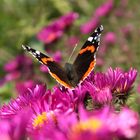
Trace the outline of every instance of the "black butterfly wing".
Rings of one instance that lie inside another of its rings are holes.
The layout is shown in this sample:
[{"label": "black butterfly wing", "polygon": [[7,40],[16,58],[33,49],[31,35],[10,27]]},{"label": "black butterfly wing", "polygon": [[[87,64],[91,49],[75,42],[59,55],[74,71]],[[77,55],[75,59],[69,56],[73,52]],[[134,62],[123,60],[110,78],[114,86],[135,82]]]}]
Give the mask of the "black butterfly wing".
[{"label": "black butterfly wing", "polygon": [[67,77],[65,70],[57,63],[52,59],[54,58],[49,57],[46,55],[28,46],[26,46],[22,45],[22,47],[35,57],[39,62],[47,66],[49,70],[50,75],[55,79],[56,79],[57,82],[64,86],[68,88],[71,88],[71,85]]},{"label": "black butterfly wing", "polygon": [[98,27],[86,41],[79,52],[78,55],[73,64],[73,66],[76,72],[78,77],[78,81],[81,81],[85,79],[90,73],[94,68],[94,67],[96,63],[96,53],[99,47],[100,41],[101,32],[103,31],[103,27],[102,25]]}]

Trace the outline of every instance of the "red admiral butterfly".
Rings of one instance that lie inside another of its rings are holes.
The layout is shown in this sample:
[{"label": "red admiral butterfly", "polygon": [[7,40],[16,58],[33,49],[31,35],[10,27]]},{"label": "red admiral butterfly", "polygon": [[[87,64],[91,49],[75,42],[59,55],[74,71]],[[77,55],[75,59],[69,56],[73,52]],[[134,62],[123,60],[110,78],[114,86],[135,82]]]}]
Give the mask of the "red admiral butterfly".
[{"label": "red admiral butterfly", "polygon": [[22,47],[34,56],[40,62],[48,67],[49,71],[49,72],[53,78],[57,80],[60,84],[68,88],[72,88],[77,86],[77,84],[83,81],[90,73],[93,70],[96,63],[96,51],[97,51],[99,47],[100,41],[101,32],[103,31],[103,27],[102,25],[98,27],[93,33],[86,41],[80,50],[73,64],[67,63],[66,63],[64,68],[62,67],[51,58],[44,54],[31,48],[32,47],[22,45]]}]

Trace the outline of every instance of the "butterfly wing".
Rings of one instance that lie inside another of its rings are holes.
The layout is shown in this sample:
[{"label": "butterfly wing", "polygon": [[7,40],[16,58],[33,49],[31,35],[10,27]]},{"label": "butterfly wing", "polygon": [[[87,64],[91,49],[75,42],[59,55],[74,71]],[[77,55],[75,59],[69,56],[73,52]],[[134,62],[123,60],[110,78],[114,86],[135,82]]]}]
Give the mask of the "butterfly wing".
[{"label": "butterfly wing", "polygon": [[86,41],[80,50],[77,57],[74,62],[73,65],[74,68],[76,72],[78,77],[78,81],[83,81],[90,73],[94,68],[94,67],[96,63],[96,51],[97,51],[99,47],[100,41],[101,32],[103,31],[103,27],[102,25],[98,27]]},{"label": "butterfly wing", "polygon": [[65,70],[57,63],[52,59],[54,58],[49,57],[46,55],[28,46],[26,46],[22,45],[22,47],[35,57],[39,62],[47,66],[49,70],[50,75],[55,79],[56,79],[57,82],[64,86],[68,88],[71,88],[71,85],[67,77]]}]

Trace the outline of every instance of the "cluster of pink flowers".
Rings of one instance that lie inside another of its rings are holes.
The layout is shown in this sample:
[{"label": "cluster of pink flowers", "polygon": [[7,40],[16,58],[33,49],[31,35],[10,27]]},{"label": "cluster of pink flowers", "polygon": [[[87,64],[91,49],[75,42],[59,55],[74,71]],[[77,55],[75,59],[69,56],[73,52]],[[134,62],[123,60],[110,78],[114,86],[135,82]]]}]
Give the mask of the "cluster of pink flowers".
[{"label": "cluster of pink flowers", "polygon": [[[91,73],[89,77],[82,83],[77,86],[74,90],[56,87],[51,90],[47,89],[45,85],[37,85],[34,87],[26,89],[25,91],[20,93],[18,97],[14,99],[11,99],[9,103],[2,106],[0,110],[0,138],[6,140],[25,140],[29,139],[38,140],[47,140],[45,139],[54,140],[54,139],[61,140],[82,140],[86,139],[93,140],[111,140],[115,139],[119,140],[126,139],[135,139],[137,138],[140,125],[139,122],[139,117],[137,113],[128,107],[124,106],[126,100],[129,96],[135,80],[137,75],[137,71],[131,68],[127,73],[118,68],[115,69],[109,68],[106,73]],[[92,106],[88,103],[89,99]],[[121,107],[117,107],[119,103]]]},{"label": "cluster of pink flowers", "polygon": [[81,26],[81,32],[85,34],[89,33],[99,25],[102,17],[108,16],[113,9],[114,5],[114,1],[112,0],[108,0],[108,1],[104,3],[104,4],[100,6],[95,10],[93,15],[89,21],[85,23]]},{"label": "cluster of pink flowers", "polygon": [[43,28],[37,35],[37,39],[44,43],[45,44],[49,44],[51,43],[62,36],[64,32],[64,30],[72,24],[78,17],[78,13],[72,12],[70,13],[69,13],[59,18],[51,24]]},{"label": "cluster of pink flowers", "polygon": [[[2,79],[1,77],[1,81],[0,84],[1,86],[6,83],[9,82],[14,81],[12,80],[18,81],[17,83],[17,85],[21,78],[22,79],[23,79],[27,81],[30,81],[31,77],[33,77],[33,65],[32,60],[31,58],[24,55],[19,55],[14,58],[10,60],[8,60],[10,61],[6,63],[3,68],[6,74],[5,75]],[[24,71],[24,75],[23,73]]]}]

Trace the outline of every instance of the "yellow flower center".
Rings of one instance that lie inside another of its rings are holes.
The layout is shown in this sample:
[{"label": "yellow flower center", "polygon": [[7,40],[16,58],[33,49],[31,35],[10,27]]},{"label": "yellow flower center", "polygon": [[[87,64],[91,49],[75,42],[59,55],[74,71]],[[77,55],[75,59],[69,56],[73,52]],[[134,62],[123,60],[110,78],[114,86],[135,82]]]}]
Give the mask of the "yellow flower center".
[{"label": "yellow flower center", "polygon": [[101,128],[102,124],[101,120],[95,118],[93,119],[93,118],[86,121],[81,122],[77,124],[73,127],[73,130],[77,132],[81,131],[90,130],[93,132],[95,132],[99,130]]},{"label": "yellow flower center", "polygon": [[34,128],[39,127],[41,127],[46,121],[47,123],[47,113],[46,112],[42,112],[42,114],[40,114],[35,118],[33,122],[33,126]]}]

